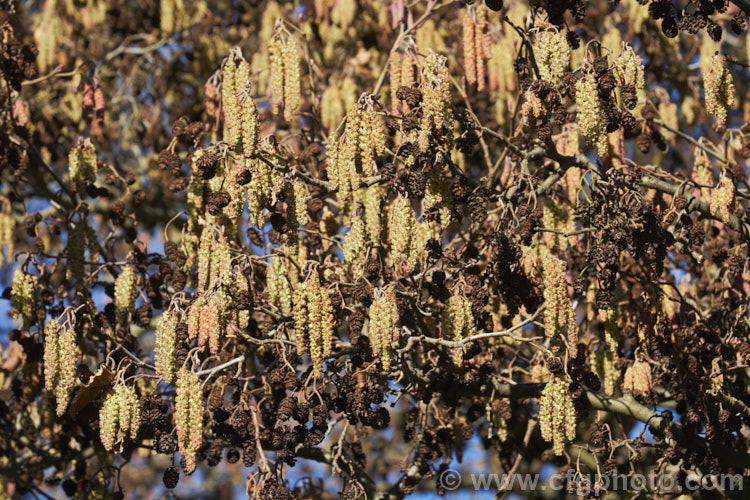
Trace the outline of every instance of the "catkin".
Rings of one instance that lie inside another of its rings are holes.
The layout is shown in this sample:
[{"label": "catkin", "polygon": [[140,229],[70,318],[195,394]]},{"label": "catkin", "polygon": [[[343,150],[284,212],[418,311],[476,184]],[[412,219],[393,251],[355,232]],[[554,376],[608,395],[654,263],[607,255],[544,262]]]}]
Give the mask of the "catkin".
[{"label": "catkin", "polygon": [[727,224],[731,222],[733,214],[736,209],[736,189],[734,184],[730,178],[726,176],[722,176],[719,180],[718,187],[712,191],[710,199],[710,205],[711,213],[719,215],[724,223]]},{"label": "catkin", "polygon": [[574,402],[568,391],[568,382],[564,374],[556,374],[551,376],[542,393],[539,403],[539,423],[542,436],[547,442],[552,442],[555,455],[559,456],[563,454],[566,441],[574,441],[576,434],[576,416]]},{"label": "catkin", "polygon": [[566,278],[566,262],[553,256],[546,256],[542,259],[543,269],[545,312],[545,334],[554,339],[563,332],[563,328],[567,328],[567,343],[570,356],[575,358],[577,354],[578,334],[575,315],[571,300],[568,295],[568,286]]},{"label": "catkin", "polygon": [[[476,328],[471,308],[471,302],[462,295],[453,295],[447,300],[443,312],[441,329],[443,338],[456,342],[472,336],[476,334]],[[460,366],[463,362],[463,357],[465,350],[465,346],[457,346],[452,348],[452,358],[455,365]]]},{"label": "catkin", "polygon": [[4,254],[5,262],[9,263],[13,262],[15,246],[14,248],[16,221],[12,212],[12,208],[10,202],[1,197],[0,198],[0,228],[0,248]]},{"label": "catkin", "polygon": [[37,282],[36,276],[28,274],[17,268],[14,274],[10,293],[11,315],[14,319],[22,318],[25,328],[34,320],[36,306],[35,293],[35,289]]},{"label": "catkin", "polygon": [[291,276],[288,272],[288,268],[284,256],[280,254],[276,254],[271,259],[266,272],[266,291],[268,292],[270,302],[276,306],[280,307],[282,312],[288,316],[292,311],[292,284],[290,281]]},{"label": "catkin", "polygon": [[469,85],[475,85],[477,81],[476,57],[475,36],[475,25],[473,17],[469,11],[464,13],[462,25],[462,45],[464,61],[464,72],[466,80]]},{"label": "catkin", "polygon": [[604,113],[598,96],[597,83],[593,72],[590,72],[576,82],[576,98],[577,112],[576,116],[579,129],[589,145],[590,146],[597,145],[599,156],[604,156],[607,151],[607,137],[604,119]]},{"label": "catkin", "polygon": [[197,451],[202,447],[203,431],[203,418],[204,404],[200,379],[196,374],[185,368],[181,368],[178,373],[177,379],[174,416],[178,442],[179,453],[185,460],[185,472],[190,475],[195,471]]},{"label": "catkin", "polygon": [[394,288],[390,288],[373,301],[370,308],[369,315],[370,322],[368,331],[372,349],[373,355],[380,358],[384,372],[390,369],[392,358],[392,342],[397,340],[400,334],[399,317]]},{"label": "catkin", "polygon": [[87,185],[93,183],[95,180],[98,167],[97,162],[95,149],[89,138],[79,138],[76,145],[70,152],[68,157],[69,165],[69,173],[72,187],[74,191],[83,191]]},{"label": "catkin", "polygon": [[422,91],[423,95],[421,126],[417,140],[421,151],[427,151],[431,143],[430,139],[434,138],[438,144],[446,148],[452,147],[453,116],[450,106],[451,98],[450,91],[451,77],[446,65],[447,59],[443,56],[434,53],[427,56],[422,73],[423,79]]},{"label": "catkin", "polygon": [[283,47],[284,71],[284,118],[288,121],[292,121],[295,111],[299,108],[301,95],[300,78],[300,69],[299,52],[296,40],[290,36],[287,39]]},{"label": "catkin", "polygon": [[222,316],[223,308],[220,294],[217,292],[210,297],[200,311],[200,324],[198,332],[198,343],[202,346],[209,345],[211,354],[217,354],[224,329],[224,324]]},{"label": "catkin", "polygon": [[365,256],[366,227],[365,222],[360,216],[354,219],[351,228],[344,238],[343,247],[343,251],[344,261],[349,268],[352,275],[355,280],[361,277],[364,271]]},{"label": "catkin", "polygon": [[137,274],[134,266],[128,265],[122,271],[115,281],[114,301],[117,323],[125,323],[129,313],[135,312],[135,302],[137,295]]},{"label": "catkin", "polygon": [[155,332],[154,363],[155,363],[156,373],[162,377],[166,383],[173,383],[176,371],[176,361],[177,339],[176,329],[179,318],[179,314],[176,310],[167,309],[163,313]]},{"label": "catkin", "polygon": [[400,100],[397,96],[397,92],[401,85],[401,57],[399,53],[395,51],[390,53],[389,60],[389,80],[391,104],[391,109],[392,113],[397,115],[401,113],[401,106],[402,104]]},{"label": "catkin", "polygon": [[535,58],[538,66],[541,79],[556,85],[560,81],[570,62],[571,51],[566,40],[565,34],[556,30],[547,30],[541,32],[537,35],[534,47]]}]

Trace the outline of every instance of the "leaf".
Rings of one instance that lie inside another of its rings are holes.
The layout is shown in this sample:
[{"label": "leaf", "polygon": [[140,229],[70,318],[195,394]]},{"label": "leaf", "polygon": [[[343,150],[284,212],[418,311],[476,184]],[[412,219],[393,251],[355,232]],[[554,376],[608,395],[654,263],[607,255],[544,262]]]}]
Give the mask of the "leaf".
[{"label": "leaf", "polygon": [[69,414],[74,418],[79,411],[92,401],[105,389],[111,386],[114,379],[114,372],[109,369],[106,365],[100,365],[99,370],[94,374],[89,383],[80,389],[71,404],[69,410]]}]

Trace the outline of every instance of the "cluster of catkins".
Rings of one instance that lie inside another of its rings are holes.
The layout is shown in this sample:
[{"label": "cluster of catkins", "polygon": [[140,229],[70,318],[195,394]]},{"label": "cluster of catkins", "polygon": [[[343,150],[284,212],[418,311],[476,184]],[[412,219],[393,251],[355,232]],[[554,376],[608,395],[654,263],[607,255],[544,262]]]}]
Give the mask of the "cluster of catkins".
[{"label": "cluster of catkins", "polygon": [[417,70],[417,60],[411,47],[407,47],[403,53],[396,51],[391,52],[389,59],[389,81],[392,113],[397,114],[406,113],[408,106],[398,95],[399,89],[403,87],[410,88],[416,83],[415,74]]},{"label": "cluster of catkins", "polygon": [[565,375],[561,374],[552,374],[544,388],[539,403],[539,423],[542,436],[546,441],[553,443],[553,450],[556,455],[563,455],[566,441],[574,441],[576,434],[576,418],[575,403],[568,390],[569,383]]},{"label": "cluster of catkins", "polygon": [[[443,310],[442,323],[441,331],[444,338],[455,342],[460,341],[465,338],[473,336],[477,332],[472,311],[472,304],[467,298],[460,294],[457,294],[450,297],[447,301]],[[461,345],[453,348],[452,353],[453,362],[458,366],[462,365],[465,347]]]},{"label": "cluster of catkins", "polygon": [[99,414],[100,430],[100,437],[102,444],[106,450],[113,451],[120,449],[127,439],[135,439],[138,433],[140,422],[140,403],[134,389],[124,384],[118,383],[104,398]]},{"label": "cluster of catkins", "polygon": [[719,54],[715,54],[712,58],[709,71],[704,74],[704,82],[706,109],[716,120],[714,127],[717,131],[722,131],[726,128],[727,116],[727,110],[736,105],[735,93],[735,89],[732,76],[727,67],[725,57]]},{"label": "cluster of catkins", "polygon": [[623,391],[630,394],[640,399],[647,400],[651,394],[653,387],[650,365],[646,361],[639,358],[633,365],[629,366],[624,375],[622,386]]},{"label": "cluster of catkins", "polygon": [[476,85],[477,91],[482,92],[485,88],[486,73],[485,60],[491,58],[491,41],[488,31],[487,8],[482,2],[474,6],[470,6],[464,14],[463,20],[462,43],[465,77],[468,84],[472,86]]},{"label": "cluster of catkins", "polygon": [[327,291],[321,285],[317,271],[312,271],[305,281],[297,285],[293,295],[293,315],[295,327],[295,336],[297,352],[300,356],[309,348],[312,365],[316,376],[320,376],[322,372],[323,361],[332,351],[332,345],[334,330],[334,320],[332,304]]},{"label": "cluster of catkins", "polygon": [[177,376],[174,415],[179,451],[185,461],[185,472],[190,475],[195,470],[197,463],[196,458],[197,452],[201,449],[203,442],[203,423],[204,401],[200,378],[194,373],[186,368],[181,368]]},{"label": "cluster of catkins", "polygon": [[276,31],[269,42],[269,49],[271,68],[271,99],[273,112],[276,113],[283,108],[285,120],[289,121],[293,119],[295,111],[299,108],[301,99],[299,50],[295,39],[282,28],[278,23]]},{"label": "cluster of catkins", "polygon": [[48,322],[44,330],[44,368],[45,388],[49,391],[55,393],[57,404],[57,414],[61,415],[65,413],[75,383],[76,373],[76,362],[78,358],[78,348],[74,330],[66,326],[62,327],[57,320],[53,319]]},{"label": "cluster of catkins", "polygon": [[[600,156],[606,155],[610,147],[610,135],[619,130],[630,130],[636,126],[636,118],[627,110],[632,110],[637,106],[639,94],[643,93],[644,85],[643,66],[642,61],[630,47],[624,46],[621,54],[616,58],[611,68],[607,57],[599,56],[591,63],[583,65],[581,78],[575,83],[574,92],[577,109],[577,122],[582,135],[590,146],[596,145]],[[617,87],[621,90],[618,99]]]}]

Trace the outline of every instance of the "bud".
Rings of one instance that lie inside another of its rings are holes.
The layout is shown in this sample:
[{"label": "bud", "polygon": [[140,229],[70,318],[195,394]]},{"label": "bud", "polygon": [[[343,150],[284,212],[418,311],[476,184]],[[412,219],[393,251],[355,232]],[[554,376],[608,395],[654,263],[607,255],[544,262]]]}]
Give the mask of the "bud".
[{"label": "bud", "polygon": [[[455,342],[474,335],[477,333],[473,315],[471,309],[471,302],[462,295],[453,295],[448,300],[445,305],[443,312],[441,329],[442,337]],[[452,354],[453,362],[458,366],[463,365],[463,357],[465,350],[464,346],[453,347]]]},{"label": "bud", "polygon": [[135,267],[131,265],[127,265],[116,279],[115,284],[114,300],[117,323],[125,323],[128,313],[135,313],[135,302],[137,295],[137,276]]},{"label": "bud", "polygon": [[539,421],[540,429],[543,439],[553,443],[554,453],[558,456],[563,454],[566,441],[574,441],[576,434],[576,416],[574,402],[568,391],[568,382],[563,373],[551,376],[542,393],[539,403]]},{"label": "bud", "polygon": [[370,308],[369,315],[370,320],[368,332],[371,344],[373,355],[380,357],[385,372],[390,369],[392,353],[392,342],[397,341],[400,335],[399,317],[394,287],[381,292],[379,297],[374,300]]}]

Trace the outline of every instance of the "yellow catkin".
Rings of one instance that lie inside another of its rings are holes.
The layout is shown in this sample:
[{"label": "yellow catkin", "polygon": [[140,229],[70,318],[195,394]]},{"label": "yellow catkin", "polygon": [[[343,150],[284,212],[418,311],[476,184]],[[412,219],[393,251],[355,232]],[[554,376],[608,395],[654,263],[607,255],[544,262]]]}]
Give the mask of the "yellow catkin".
[{"label": "yellow catkin", "polygon": [[380,184],[375,184],[364,189],[363,198],[363,203],[365,210],[365,215],[364,215],[367,240],[375,244],[379,244],[381,240],[383,221],[383,214],[382,203],[385,196],[383,188]]},{"label": "yellow catkin", "polygon": [[240,108],[238,100],[237,67],[234,59],[231,57],[226,59],[222,67],[221,100],[222,113],[224,118],[224,140],[232,145],[239,145],[241,134],[241,125]]},{"label": "yellow catkin", "polygon": [[541,31],[537,36],[534,46],[535,58],[539,68],[540,77],[544,80],[554,84],[558,83],[567,69],[570,62],[571,54],[570,49],[566,40],[564,33],[556,30]]},{"label": "yellow catkin", "polygon": [[200,379],[196,374],[185,368],[181,368],[177,377],[174,418],[180,455],[185,459],[185,472],[190,475],[195,471],[197,451],[202,447],[203,433],[203,419],[204,403]]},{"label": "yellow catkin", "polygon": [[124,323],[130,313],[135,313],[135,301],[138,294],[137,287],[137,275],[135,267],[131,265],[127,265],[117,277],[114,286],[114,300],[117,323]]},{"label": "yellow catkin", "polygon": [[711,192],[710,203],[711,214],[717,214],[725,224],[729,224],[736,209],[736,189],[734,183],[726,176],[722,176],[719,180],[718,187]]},{"label": "yellow catkin", "polygon": [[83,191],[87,185],[92,183],[96,180],[97,166],[97,162],[95,149],[89,138],[79,138],[76,145],[69,153],[69,172],[72,188],[76,191]]},{"label": "yellow catkin", "polygon": [[571,301],[568,295],[568,286],[566,278],[566,262],[553,256],[548,255],[542,258],[543,270],[545,309],[545,334],[554,339],[562,333],[563,329],[567,329],[567,341],[570,357],[576,357],[577,353],[578,335],[575,314]]},{"label": "yellow catkin", "polygon": [[9,263],[13,262],[14,256],[14,252],[16,220],[10,203],[6,198],[0,197],[0,248],[2,251],[6,262]]},{"label": "yellow catkin", "polygon": [[44,331],[44,366],[45,388],[49,391],[53,391],[59,375],[59,364],[58,341],[60,324],[56,319],[52,319],[46,325]]},{"label": "yellow catkin", "polygon": [[176,372],[176,361],[177,339],[176,329],[179,318],[177,311],[168,309],[163,312],[155,333],[154,362],[157,374],[161,376],[166,383],[172,383]]},{"label": "yellow catkin", "polygon": [[490,57],[490,43],[489,34],[487,31],[488,24],[487,15],[488,10],[484,3],[479,3],[475,9],[475,22],[474,26],[475,30],[474,37],[475,53],[476,65],[477,89],[480,93],[485,90],[486,80],[486,76],[485,59]]},{"label": "yellow catkin", "polygon": [[35,290],[37,282],[36,276],[24,272],[17,268],[14,273],[13,280],[10,292],[11,316],[15,319],[22,319],[25,327],[29,325],[35,317],[36,304],[35,295]]},{"label": "yellow catkin", "polygon": [[[441,332],[444,339],[456,342],[460,341],[477,333],[471,308],[471,304],[469,300],[461,295],[453,295],[448,300],[443,311]],[[464,344],[451,348],[453,363],[458,366],[462,365],[465,348]]]},{"label": "yellow catkin", "polygon": [[374,300],[370,308],[369,316],[370,322],[368,331],[372,349],[373,355],[380,358],[384,371],[388,371],[391,365],[393,352],[392,349],[392,342],[396,341],[400,335],[399,316],[394,288],[390,288],[380,294],[382,295]]},{"label": "yellow catkin", "polygon": [[426,191],[423,200],[425,211],[431,211],[436,210],[439,215],[440,223],[444,229],[450,224],[453,210],[453,197],[449,182],[444,171],[436,169],[433,169],[428,176]]},{"label": "yellow catkin", "polygon": [[284,256],[276,253],[271,259],[266,272],[266,287],[271,303],[281,308],[282,311],[286,316],[292,312],[292,289]]},{"label": "yellow catkin", "polygon": [[422,88],[423,97],[421,126],[417,140],[421,151],[427,151],[431,143],[430,138],[436,141],[438,146],[452,147],[452,141],[453,119],[450,105],[451,99],[450,91],[451,79],[446,63],[447,61],[445,57],[434,53],[427,56],[422,73],[423,77]]},{"label": "yellow catkin", "polygon": [[575,441],[576,431],[576,418],[574,402],[568,391],[568,382],[564,375],[560,374],[551,376],[542,393],[539,404],[539,424],[542,437],[547,441],[553,443],[554,453],[559,456],[563,454],[566,441]]},{"label": "yellow catkin", "polygon": [[74,330],[71,328],[63,328],[59,333],[57,340],[57,350],[58,366],[57,377],[55,383],[55,394],[57,402],[57,415],[60,416],[65,413],[69,402],[71,393],[75,384],[76,376],[76,363],[79,353]]},{"label": "yellow catkin", "polygon": [[343,247],[343,251],[344,261],[348,267],[354,279],[361,278],[364,271],[365,254],[366,232],[365,222],[360,216],[353,220],[351,228],[344,238]]},{"label": "yellow catkin", "polygon": [[603,376],[603,386],[605,394],[610,396],[614,394],[615,386],[619,377],[619,371],[616,367],[616,363],[619,358],[618,354],[619,340],[619,329],[616,316],[614,310],[610,309],[607,316],[604,326],[605,336],[605,342],[602,368]]},{"label": "yellow catkin", "polygon": [[604,120],[604,115],[598,95],[596,79],[594,73],[590,72],[576,82],[576,96],[577,112],[576,116],[578,125],[581,132],[590,147],[596,145],[600,156],[606,155],[607,149],[607,137]]},{"label": "yellow catkin", "polygon": [[284,119],[291,122],[295,114],[300,105],[301,92],[300,87],[300,70],[299,51],[296,40],[290,36],[287,39],[282,48],[284,65]]}]

